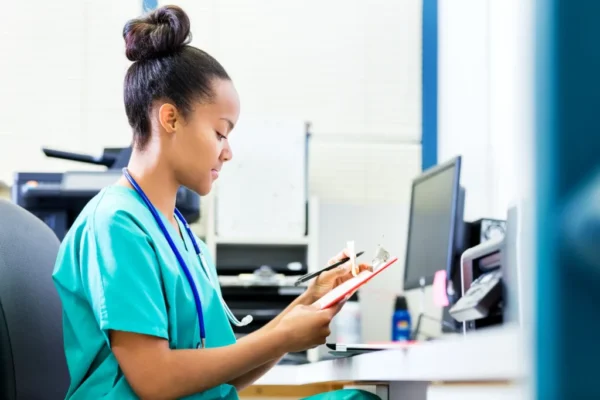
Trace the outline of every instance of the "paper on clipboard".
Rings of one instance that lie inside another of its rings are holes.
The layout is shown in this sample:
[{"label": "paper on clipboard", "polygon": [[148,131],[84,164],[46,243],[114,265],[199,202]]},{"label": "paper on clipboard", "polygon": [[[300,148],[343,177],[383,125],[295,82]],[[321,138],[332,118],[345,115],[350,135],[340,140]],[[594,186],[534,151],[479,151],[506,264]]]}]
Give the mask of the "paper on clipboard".
[{"label": "paper on clipboard", "polygon": [[345,298],[351,297],[359,288],[398,260],[398,257],[393,257],[384,264],[380,266],[373,271],[362,271],[356,276],[341,284],[313,304],[322,309],[329,308]]}]

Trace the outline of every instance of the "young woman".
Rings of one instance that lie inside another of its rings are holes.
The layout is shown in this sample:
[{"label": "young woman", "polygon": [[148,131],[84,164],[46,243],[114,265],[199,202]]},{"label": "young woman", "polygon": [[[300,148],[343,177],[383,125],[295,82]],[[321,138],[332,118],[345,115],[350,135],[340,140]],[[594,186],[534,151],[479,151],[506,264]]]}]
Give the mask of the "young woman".
[{"label": "young woman", "polygon": [[[83,210],[61,245],[53,277],[63,304],[65,350],[71,377],[68,399],[178,399],[236,399],[238,390],[252,383],[272,367],[287,352],[301,351],[323,343],[329,334],[329,324],[338,309],[318,310],[310,306],[314,301],[351,276],[348,266],[323,274],[280,315],[263,328],[236,341],[231,324],[240,324],[223,303],[214,264],[204,243],[194,236],[175,207],[177,189],[183,184],[202,195],[208,194],[222,167],[233,155],[228,139],[237,121],[240,107],[237,93],[225,69],[207,53],[188,45],[190,21],[179,7],[162,7],[143,18],[129,21],[123,31],[127,56],[133,63],[127,72],[124,84],[125,109],[133,132],[134,151],[121,179],[95,196]],[[333,262],[346,255],[342,252]]]}]

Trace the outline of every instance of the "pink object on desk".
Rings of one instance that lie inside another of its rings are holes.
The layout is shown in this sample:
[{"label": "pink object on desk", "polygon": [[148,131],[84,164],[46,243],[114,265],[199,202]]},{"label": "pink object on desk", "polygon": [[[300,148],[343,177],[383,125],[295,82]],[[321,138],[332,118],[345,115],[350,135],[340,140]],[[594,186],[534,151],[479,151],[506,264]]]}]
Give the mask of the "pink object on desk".
[{"label": "pink object on desk", "polygon": [[447,279],[447,275],[445,270],[440,270],[435,273],[433,284],[433,292],[434,304],[439,307],[445,307],[449,305],[449,301],[447,296],[446,287]]}]

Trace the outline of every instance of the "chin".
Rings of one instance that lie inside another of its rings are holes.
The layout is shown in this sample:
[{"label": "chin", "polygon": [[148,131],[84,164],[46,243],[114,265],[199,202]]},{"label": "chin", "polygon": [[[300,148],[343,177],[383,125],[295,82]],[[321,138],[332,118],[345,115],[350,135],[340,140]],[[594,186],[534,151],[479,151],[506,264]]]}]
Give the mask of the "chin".
[{"label": "chin", "polygon": [[205,196],[209,194],[212,188],[212,183],[208,183],[210,184],[205,184],[199,185],[193,190],[196,192],[201,196]]},{"label": "chin", "polygon": [[187,187],[201,196],[207,196],[211,191],[214,183],[211,175],[207,175],[209,176],[203,177],[197,176],[196,179],[189,181],[189,185]]}]

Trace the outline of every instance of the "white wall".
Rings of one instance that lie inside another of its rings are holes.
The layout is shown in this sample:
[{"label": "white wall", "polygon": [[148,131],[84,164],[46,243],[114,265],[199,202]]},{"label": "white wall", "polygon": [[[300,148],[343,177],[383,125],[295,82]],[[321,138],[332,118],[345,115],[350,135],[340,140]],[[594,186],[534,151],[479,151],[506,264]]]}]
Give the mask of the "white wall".
[{"label": "white wall", "polygon": [[495,182],[493,194],[493,212],[499,214],[505,212],[508,204],[512,202],[532,199],[534,178],[533,172],[534,160],[533,142],[534,126],[533,88],[534,84],[534,60],[535,50],[533,38],[534,33],[533,0],[507,0],[503,1],[493,0],[490,4],[490,124],[491,156]]},{"label": "white wall", "polygon": [[474,219],[491,214],[491,204],[487,201],[492,185],[490,178],[492,171],[491,161],[488,156],[490,145],[489,120],[489,42],[488,28],[489,8],[487,0],[439,0],[439,87],[438,102],[439,108],[438,157],[441,162],[457,154],[463,155],[462,183],[467,189],[465,203],[465,219]]},{"label": "white wall", "polygon": [[[299,118],[312,122],[314,152],[329,155],[314,158],[314,188],[322,198],[354,202],[365,198],[363,180],[354,185],[352,177],[356,169],[337,157],[353,159],[360,163],[377,164],[379,171],[396,167],[395,161],[377,158],[377,149],[388,144],[420,144],[420,0],[383,1],[266,1],[221,0],[217,2],[182,0],[169,2],[182,5],[192,20],[193,44],[207,50],[223,63],[233,78],[242,98],[242,112],[257,115]],[[97,154],[103,146],[128,145],[130,134],[122,104],[122,81],[127,66],[121,34],[124,23],[141,12],[141,0],[113,0],[101,2],[66,0],[59,2],[33,0],[24,5],[14,1],[7,7],[1,35],[12,40],[0,40],[0,52],[14,56],[2,58],[0,66],[0,116],[4,122],[0,127],[0,180],[11,182],[15,170],[61,170],[81,167],[45,159],[39,150],[42,144]],[[342,198],[335,188],[323,183],[321,176],[345,179],[348,198]],[[355,142],[341,156],[335,146]],[[362,161],[371,154],[375,157]]]},{"label": "white wall", "polygon": [[467,189],[465,217],[472,220],[483,217],[505,218],[508,205],[529,195],[532,179],[533,164],[531,148],[533,111],[531,98],[533,54],[532,38],[534,33],[530,19],[531,1],[515,0],[439,0],[439,140],[438,157],[443,160],[459,153],[463,155],[462,183]]},{"label": "white wall", "polygon": [[98,152],[101,144],[128,144],[129,131],[122,107],[121,85],[126,65],[120,31],[127,18],[135,14],[139,4],[135,1],[113,0],[102,2],[67,0],[56,2],[37,0],[25,2],[10,2],[3,6],[5,21],[0,29],[0,52],[3,56],[0,63],[0,181],[11,182],[13,172],[19,170],[62,170],[73,166],[69,163],[45,159],[40,150],[41,146],[58,147],[69,150]]}]

